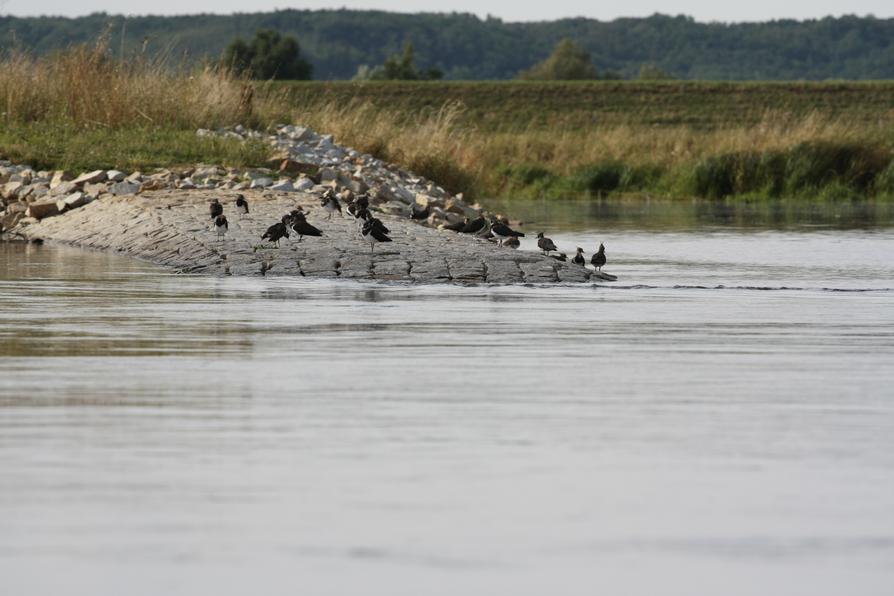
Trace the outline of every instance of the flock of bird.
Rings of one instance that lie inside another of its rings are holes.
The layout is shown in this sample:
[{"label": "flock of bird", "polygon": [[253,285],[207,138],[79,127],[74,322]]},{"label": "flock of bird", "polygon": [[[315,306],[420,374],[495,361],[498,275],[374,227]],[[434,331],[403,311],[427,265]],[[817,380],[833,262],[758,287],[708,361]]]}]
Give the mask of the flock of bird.
[{"label": "flock of bird", "polygon": [[[390,230],[377,218],[373,216],[369,209],[369,198],[364,194],[353,199],[348,203],[347,211],[357,222],[360,236],[370,243],[372,253],[377,243],[392,242],[389,236]],[[270,226],[261,237],[262,240],[268,240],[278,248],[281,238],[290,238],[292,233],[297,235],[300,243],[305,236],[318,237],[323,235],[322,231],[308,222],[303,208],[299,206],[283,216],[280,221]],[[219,240],[223,240],[229,228],[229,223],[223,212],[223,206],[218,199],[213,199],[210,204],[210,214]],[[334,213],[342,214],[342,206],[332,190],[328,190],[321,196],[320,205],[327,213],[327,219],[331,219]],[[238,194],[235,202],[236,210],[241,217],[249,214],[249,207],[244,195]]]},{"label": "flock of bird", "polygon": [[[501,247],[518,248],[520,244],[519,238],[526,234],[513,230],[505,221],[495,218],[490,221],[481,216],[473,220],[466,218],[461,222],[444,226],[444,228],[459,233],[474,234],[481,238],[497,241]],[[373,216],[369,208],[369,197],[365,194],[354,197],[348,196],[345,210],[357,223],[361,238],[369,242],[372,253],[377,243],[391,242],[390,231],[381,220]],[[299,206],[281,218],[280,222],[271,225],[261,237],[279,247],[279,241],[293,234],[298,235],[298,243],[306,236],[318,237],[323,235],[322,231],[308,222],[303,208]],[[210,212],[219,240],[223,240],[228,230],[228,221],[223,212],[223,206],[218,199],[213,199],[210,205]],[[327,219],[331,219],[335,213],[342,214],[342,205],[332,189],[327,189],[320,198],[320,205],[327,213]],[[541,232],[537,234],[537,244],[543,254],[563,262],[568,260],[566,253],[559,253],[555,243]],[[598,271],[606,264],[605,247],[601,242],[598,249],[591,257],[590,262]],[[236,211],[241,217],[249,214],[248,202],[243,195],[238,194],[235,203]],[[578,246],[576,255],[571,259],[572,263],[583,266],[587,265],[583,249]],[[430,213],[428,207],[424,209],[414,209],[411,214],[412,219],[420,220],[427,219]]]}]

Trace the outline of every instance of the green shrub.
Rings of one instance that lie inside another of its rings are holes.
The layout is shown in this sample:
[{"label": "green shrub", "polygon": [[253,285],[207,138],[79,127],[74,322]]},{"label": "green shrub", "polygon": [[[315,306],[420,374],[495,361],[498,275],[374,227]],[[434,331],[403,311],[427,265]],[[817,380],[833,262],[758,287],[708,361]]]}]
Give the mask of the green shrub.
[{"label": "green shrub", "polygon": [[873,190],[874,194],[886,196],[894,196],[894,159],[893,159],[884,170],[875,178]]},{"label": "green shrub", "polygon": [[618,189],[625,172],[626,168],[623,164],[615,162],[608,162],[582,168],[574,172],[570,177],[569,183],[571,187],[579,191],[595,194],[610,192]]},{"label": "green shrub", "polygon": [[798,195],[817,191],[834,183],[850,188],[859,193],[868,191],[876,177],[883,172],[890,162],[890,156],[883,150],[872,145],[851,143],[809,142],[796,145],[788,151],[786,189],[789,194]]}]

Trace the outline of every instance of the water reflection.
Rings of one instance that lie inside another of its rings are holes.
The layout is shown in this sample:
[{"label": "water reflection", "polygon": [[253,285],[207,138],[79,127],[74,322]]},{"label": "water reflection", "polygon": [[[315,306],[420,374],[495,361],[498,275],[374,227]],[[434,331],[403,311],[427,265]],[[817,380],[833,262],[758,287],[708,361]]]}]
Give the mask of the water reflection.
[{"label": "water reflection", "polygon": [[624,198],[548,200],[510,199],[484,201],[486,206],[499,212],[507,213],[529,224],[546,230],[571,232],[590,229],[643,230],[673,232],[717,229],[768,230],[792,230],[807,231],[812,229],[843,230],[859,229],[861,230],[894,228],[894,201],[844,201],[838,202],[807,200],[750,201],[741,199],[731,200],[672,200],[631,196]]}]

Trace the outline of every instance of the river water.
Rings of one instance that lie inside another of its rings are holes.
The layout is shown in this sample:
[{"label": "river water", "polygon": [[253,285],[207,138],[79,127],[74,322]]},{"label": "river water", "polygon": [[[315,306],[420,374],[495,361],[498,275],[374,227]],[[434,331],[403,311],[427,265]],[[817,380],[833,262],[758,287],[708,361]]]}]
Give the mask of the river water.
[{"label": "river water", "polygon": [[771,215],[738,207],[717,215],[693,205],[593,204],[517,204],[531,231],[541,225],[564,251],[605,243],[614,284],[565,287],[410,286],[277,278],[211,278],[178,276],[126,258],[50,246],[0,245],[0,594],[152,595],[560,594],[889,595],[894,589],[894,224],[888,207],[828,207],[817,214]]}]

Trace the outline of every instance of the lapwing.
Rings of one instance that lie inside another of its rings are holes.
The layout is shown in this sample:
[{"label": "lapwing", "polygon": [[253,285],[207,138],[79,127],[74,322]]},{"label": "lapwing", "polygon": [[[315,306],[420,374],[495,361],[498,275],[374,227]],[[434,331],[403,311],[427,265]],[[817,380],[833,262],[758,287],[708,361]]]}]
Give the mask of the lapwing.
[{"label": "lapwing", "polygon": [[249,211],[248,203],[243,194],[238,194],[235,203],[237,213],[241,216],[248,215]]},{"label": "lapwing", "polygon": [[544,255],[549,255],[550,252],[557,251],[557,248],[553,241],[549,238],[545,237],[543,233],[539,232],[537,235],[537,242],[538,246],[542,251]]},{"label": "lapwing", "polygon": [[228,222],[226,216],[222,215],[219,215],[215,217],[214,223],[218,238],[218,240],[223,240],[228,230]]},{"label": "lapwing", "polygon": [[213,199],[210,204],[210,219],[214,220],[219,216],[223,214],[223,207],[220,203],[218,199]]},{"label": "lapwing", "polygon": [[525,236],[523,233],[513,230],[507,225],[497,220],[492,223],[491,232],[498,240],[500,245],[502,246],[505,240],[509,238],[516,238]]},{"label": "lapwing", "polygon": [[298,242],[301,242],[304,235],[318,237],[322,236],[322,231],[307,222],[303,212],[297,211],[293,211],[290,220],[290,227],[292,231],[298,235]]},{"label": "lapwing", "polygon": [[484,217],[479,217],[474,220],[469,221],[466,217],[466,223],[461,232],[468,234],[480,234],[485,230],[487,226],[487,222]]},{"label": "lapwing", "polygon": [[430,206],[427,205],[423,208],[419,208],[417,203],[414,203],[411,208],[411,218],[414,220],[426,220],[430,216],[431,212]]},{"label": "lapwing", "polygon": [[465,226],[468,220],[461,220],[461,221],[451,224],[448,223],[441,226],[443,229],[455,232],[460,232]]},{"label": "lapwing", "polygon": [[363,238],[370,242],[371,249],[371,253],[374,252],[374,247],[377,242],[392,242],[391,238],[387,236],[388,230],[380,220],[370,216],[363,225],[361,232]]},{"label": "lapwing", "polygon": [[288,239],[289,235],[288,223],[289,224],[291,220],[291,215],[285,215],[280,222],[269,227],[265,233],[261,238],[262,240],[267,239],[279,247],[279,240],[284,237]]},{"label": "lapwing", "polygon": [[573,257],[572,262],[578,265],[585,266],[586,260],[583,255],[583,249],[577,246],[577,254]]},{"label": "lapwing", "polygon": [[327,189],[322,196],[320,200],[320,204],[328,213],[327,219],[331,220],[333,214],[337,212],[340,216],[342,213],[342,208],[338,199],[332,191]]},{"label": "lapwing", "polygon": [[606,263],[605,249],[603,244],[601,242],[598,250],[591,258],[591,264],[595,266],[597,270],[601,270],[601,269]]}]

